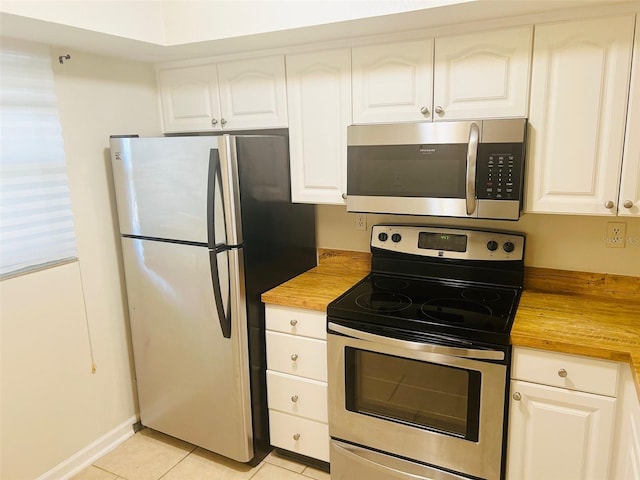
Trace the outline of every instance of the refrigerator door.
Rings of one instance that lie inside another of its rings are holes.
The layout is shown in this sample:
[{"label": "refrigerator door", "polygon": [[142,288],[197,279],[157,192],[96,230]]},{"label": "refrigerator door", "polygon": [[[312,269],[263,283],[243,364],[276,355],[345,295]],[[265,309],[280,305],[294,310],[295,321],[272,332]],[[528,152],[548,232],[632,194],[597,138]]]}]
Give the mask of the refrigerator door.
[{"label": "refrigerator door", "polygon": [[[253,456],[247,337],[242,250],[211,251],[208,247],[123,237],[122,242],[129,303],[131,328],[142,424],[241,462],[248,462]],[[232,321],[231,338],[224,338],[212,287],[211,254],[216,256],[223,309]]]},{"label": "refrigerator door", "polygon": [[208,227],[212,213],[208,209],[214,170],[210,165],[218,156],[218,137],[204,136],[189,137],[125,138],[112,138],[110,144],[116,197],[121,234],[182,241],[194,243],[209,244]]}]

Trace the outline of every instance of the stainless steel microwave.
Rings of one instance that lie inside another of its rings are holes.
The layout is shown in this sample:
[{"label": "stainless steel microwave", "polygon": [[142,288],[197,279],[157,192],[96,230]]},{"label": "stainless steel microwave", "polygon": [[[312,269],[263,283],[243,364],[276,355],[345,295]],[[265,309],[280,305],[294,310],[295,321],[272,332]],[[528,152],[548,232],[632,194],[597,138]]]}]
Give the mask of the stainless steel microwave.
[{"label": "stainless steel microwave", "polygon": [[527,119],[507,119],[421,123],[360,125],[348,127],[347,188],[347,211],[358,212],[517,220],[522,209],[525,151]]}]

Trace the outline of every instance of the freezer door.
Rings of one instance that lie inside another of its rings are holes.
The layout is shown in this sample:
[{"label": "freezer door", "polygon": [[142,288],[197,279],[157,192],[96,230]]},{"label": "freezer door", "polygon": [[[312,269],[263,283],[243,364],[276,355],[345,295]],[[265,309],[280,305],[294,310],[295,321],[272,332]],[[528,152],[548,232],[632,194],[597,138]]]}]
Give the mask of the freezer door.
[{"label": "freezer door", "polygon": [[[247,462],[253,457],[246,318],[241,250],[214,252],[205,247],[129,238],[122,239],[132,336],[141,418],[144,425],[241,462]],[[224,338],[213,293],[210,255],[216,255],[223,306],[232,321],[231,338]]]},{"label": "freezer door", "polygon": [[218,156],[218,137],[203,136],[199,137],[125,138],[112,138],[110,142],[115,191],[121,234],[177,240],[204,244],[208,243],[208,226],[212,212],[208,211],[213,173],[212,163]]}]

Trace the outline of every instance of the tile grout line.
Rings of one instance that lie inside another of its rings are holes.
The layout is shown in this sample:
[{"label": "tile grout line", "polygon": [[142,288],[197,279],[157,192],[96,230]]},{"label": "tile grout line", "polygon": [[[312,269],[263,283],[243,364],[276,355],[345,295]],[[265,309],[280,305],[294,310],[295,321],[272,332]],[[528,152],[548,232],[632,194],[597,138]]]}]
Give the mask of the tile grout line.
[{"label": "tile grout line", "polygon": [[182,458],[175,464],[159,477],[158,478],[157,480],[161,480],[163,478],[176,467],[182,463],[185,460],[192,454],[196,451],[198,447],[193,445],[192,446],[193,448]]},{"label": "tile grout line", "polygon": [[[90,466],[109,474],[113,475],[118,479],[129,480],[119,474],[116,473],[101,467],[92,463]],[[83,471],[85,470],[84,468]]]},{"label": "tile grout line", "polygon": [[260,462],[258,466],[259,468],[246,480],[250,480],[256,476],[262,469],[267,462],[265,462],[264,460]]}]

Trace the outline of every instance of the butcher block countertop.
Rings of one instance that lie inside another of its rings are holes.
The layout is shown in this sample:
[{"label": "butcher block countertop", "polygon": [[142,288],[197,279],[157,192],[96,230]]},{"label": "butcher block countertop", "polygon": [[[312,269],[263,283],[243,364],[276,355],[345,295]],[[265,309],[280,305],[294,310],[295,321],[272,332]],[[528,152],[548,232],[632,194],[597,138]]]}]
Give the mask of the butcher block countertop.
[{"label": "butcher block countertop", "polygon": [[[511,341],[514,346],[528,347],[630,363],[633,372],[637,391],[640,398],[640,277],[636,277],[568,271],[527,267],[525,273],[525,289],[521,298],[511,334]],[[318,266],[263,294],[262,299],[264,303],[324,311],[329,303],[370,272],[370,253],[318,249],[319,262]]]}]

